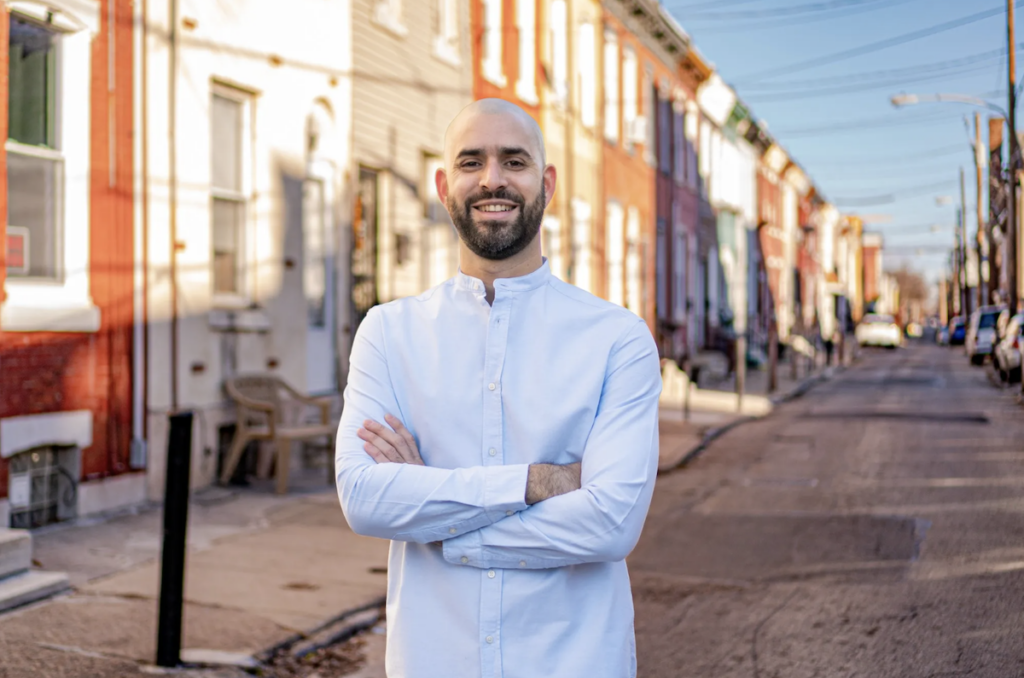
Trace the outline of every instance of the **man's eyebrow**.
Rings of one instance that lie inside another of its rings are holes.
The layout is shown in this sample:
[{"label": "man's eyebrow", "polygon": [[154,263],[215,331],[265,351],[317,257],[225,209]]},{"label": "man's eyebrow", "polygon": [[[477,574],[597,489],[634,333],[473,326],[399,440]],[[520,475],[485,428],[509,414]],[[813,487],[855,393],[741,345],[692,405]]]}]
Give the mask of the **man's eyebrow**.
[{"label": "man's eyebrow", "polygon": [[532,156],[526,148],[520,147],[502,147],[500,150],[502,155],[505,156],[520,155],[532,159]]},{"label": "man's eyebrow", "polygon": [[459,159],[466,157],[480,157],[484,155],[484,150],[479,148],[472,148],[468,149],[463,149],[457,154],[456,158]]}]

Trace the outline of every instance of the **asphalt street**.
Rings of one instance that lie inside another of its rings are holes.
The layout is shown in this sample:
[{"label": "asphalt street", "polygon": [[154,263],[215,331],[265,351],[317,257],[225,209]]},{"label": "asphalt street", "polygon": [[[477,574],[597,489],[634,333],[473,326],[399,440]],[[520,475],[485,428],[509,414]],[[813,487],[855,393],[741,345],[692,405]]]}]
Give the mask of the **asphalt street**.
[{"label": "asphalt street", "polygon": [[629,561],[634,588],[639,676],[646,678],[918,678],[952,677],[1005,678],[1024,676],[1024,414],[1012,391],[1000,391],[956,349],[919,345],[893,352],[869,352],[853,367],[762,420],[738,428],[713,443],[701,457],[687,467],[660,477],[644,534]]}]

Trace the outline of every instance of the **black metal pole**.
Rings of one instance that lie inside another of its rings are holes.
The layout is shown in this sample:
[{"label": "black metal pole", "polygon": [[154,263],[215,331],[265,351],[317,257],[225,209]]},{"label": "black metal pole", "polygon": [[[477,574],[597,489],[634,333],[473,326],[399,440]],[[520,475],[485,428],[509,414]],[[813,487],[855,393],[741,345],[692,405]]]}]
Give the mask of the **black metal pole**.
[{"label": "black metal pole", "polygon": [[163,538],[156,664],[163,667],[174,667],[180,664],[184,580],[191,455],[191,445],[193,412],[180,412],[171,415],[167,459],[163,523]]}]

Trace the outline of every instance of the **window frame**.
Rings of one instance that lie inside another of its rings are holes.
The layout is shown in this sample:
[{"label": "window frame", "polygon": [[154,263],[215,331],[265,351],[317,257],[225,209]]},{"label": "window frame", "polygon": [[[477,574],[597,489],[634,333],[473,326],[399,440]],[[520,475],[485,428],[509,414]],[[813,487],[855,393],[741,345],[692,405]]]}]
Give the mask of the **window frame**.
[{"label": "window frame", "polygon": [[568,13],[567,0],[551,0],[549,7],[549,43],[553,97],[554,103],[561,107],[567,105],[569,93],[569,75],[568,71],[569,55]]},{"label": "window frame", "polygon": [[593,23],[588,21],[580,24],[579,28],[578,51],[577,57],[579,84],[579,100],[580,122],[587,129],[594,130],[597,125],[598,88],[597,67],[597,26]]},{"label": "window frame", "polygon": [[458,0],[437,0],[436,6],[437,14],[437,30],[434,38],[433,49],[433,55],[440,60],[452,66],[457,67],[461,65],[461,57],[460,20],[458,8],[459,4]]},{"label": "window frame", "polygon": [[506,87],[507,79],[504,73],[503,59],[504,55],[504,35],[503,4],[501,0],[483,0],[483,29],[481,57],[481,73],[485,80],[498,87]]},{"label": "window frame", "polygon": [[518,77],[516,87],[516,94],[519,99],[528,104],[536,106],[539,102],[536,84],[537,80],[536,74],[537,68],[536,0],[516,0],[516,15],[519,43]]},{"label": "window frame", "polygon": [[[210,104],[209,127],[211,135],[210,144],[210,175],[209,188],[210,196],[209,235],[209,276],[211,301],[214,308],[238,309],[251,306],[253,284],[250,264],[253,260],[252,251],[255,239],[252,233],[252,197],[254,178],[252,174],[253,148],[253,121],[255,98],[252,92],[215,80],[211,83],[209,100]],[[241,104],[241,121],[239,158],[241,187],[237,190],[222,189],[213,185],[213,123],[212,106],[214,97],[219,97]],[[224,200],[243,205],[243,214],[239,228],[237,252],[238,261],[237,290],[232,292],[218,292],[214,286],[214,218],[213,205],[216,200]]]},{"label": "window frame", "polygon": [[639,70],[640,66],[635,49],[629,45],[625,45],[622,50],[621,68],[622,90],[622,118],[623,138],[626,147],[630,149],[639,141],[635,136],[637,120],[641,119],[639,107],[639,91],[640,83]]},{"label": "window frame", "polygon": [[603,69],[604,115],[604,137],[607,142],[617,145],[621,139],[621,94],[620,83],[622,54],[617,34],[612,29],[606,29],[604,33],[603,55],[602,59]]},{"label": "window frame", "polygon": [[373,21],[380,26],[398,37],[405,37],[409,31],[408,27],[402,22],[403,9],[402,4],[402,0],[376,0],[373,15]]},{"label": "window frame", "polygon": [[[99,31],[99,2],[95,0],[48,0],[44,3],[33,0],[23,0],[11,6],[8,17],[16,16],[50,25],[60,36],[57,55],[56,128],[56,144],[62,157],[63,169],[59,194],[61,201],[56,238],[58,245],[57,259],[62,273],[57,279],[10,276],[4,278],[5,299],[0,305],[0,329],[10,332],[28,332],[45,331],[93,333],[100,329],[101,313],[91,297],[90,273],[91,191],[89,178],[91,173],[92,39]],[[5,139],[7,151],[40,153],[41,149]],[[76,115],[64,115],[67,110],[74,110]]]}]

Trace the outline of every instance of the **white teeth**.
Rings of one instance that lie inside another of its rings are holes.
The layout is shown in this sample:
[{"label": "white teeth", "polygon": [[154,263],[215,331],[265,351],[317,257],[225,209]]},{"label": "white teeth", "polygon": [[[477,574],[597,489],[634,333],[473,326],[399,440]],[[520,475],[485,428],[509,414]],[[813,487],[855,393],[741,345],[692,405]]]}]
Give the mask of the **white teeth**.
[{"label": "white teeth", "polygon": [[505,212],[513,210],[513,206],[501,205],[486,205],[478,207],[481,211],[490,212]]}]

